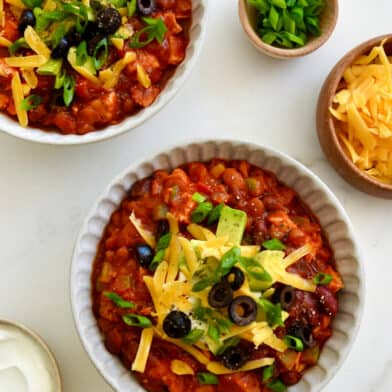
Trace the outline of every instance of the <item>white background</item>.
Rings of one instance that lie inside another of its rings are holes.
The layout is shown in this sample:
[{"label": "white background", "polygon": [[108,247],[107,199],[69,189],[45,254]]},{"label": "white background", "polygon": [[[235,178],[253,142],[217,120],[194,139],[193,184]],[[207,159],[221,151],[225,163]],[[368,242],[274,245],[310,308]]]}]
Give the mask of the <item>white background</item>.
[{"label": "white background", "polygon": [[117,174],[130,164],[171,145],[199,137],[240,139],[271,146],[288,154],[305,164],[330,186],[347,210],[353,222],[364,257],[367,289],[366,308],[359,335],[352,351],[345,364],[324,391],[329,392],[392,392],[391,295],[387,290],[392,280],[392,202],[374,198],[353,189],[338,176],[325,160],[318,143],[315,126],[315,110],[319,90],[330,69],[347,50],[367,39],[392,31],[392,3],[388,0],[341,0],[338,24],[334,34],[322,48],[305,58],[287,61],[277,61],[260,54],[251,46],[241,29],[235,0],[211,0],[210,15],[206,40],[201,56],[191,77],[173,101],[145,125],[122,136],[99,144],[76,147],[57,147],[33,144],[0,133],[0,316],[25,323],[44,337],[54,352],[61,368],[65,392],[107,392],[111,391],[90,362],[78,339],[73,322],[69,298],[69,265],[75,239],[84,218],[97,196]]}]

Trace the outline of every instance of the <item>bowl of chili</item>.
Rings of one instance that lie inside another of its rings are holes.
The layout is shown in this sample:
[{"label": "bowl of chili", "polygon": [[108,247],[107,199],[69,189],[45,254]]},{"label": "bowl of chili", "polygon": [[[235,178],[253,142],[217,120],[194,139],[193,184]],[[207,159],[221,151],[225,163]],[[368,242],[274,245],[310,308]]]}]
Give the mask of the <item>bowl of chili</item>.
[{"label": "bowl of chili", "polygon": [[[349,219],[338,200],[321,180],[301,164],[279,152],[253,144],[227,141],[208,141],[172,148],[148,160],[135,164],[114,180],[95,204],[83,226],[75,246],[71,269],[71,299],[74,318],[83,345],[94,364],[109,384],[118,391],[152,391],[166,389],[176,391],[221,391],[225,389],[254,392],[284,390],[319,391],[332,377],[342,364],[352,346],[360,323],[364,298],[364,286],[362,264]],[[199,263],[202,271],[192,269],[192,263]]]},{"label": "bowl of chili", "polygon": [[2,30],[0,34],[0,129],[15,136],[32,141],[51,144],[82,144],[106,139],[137,127],[160,110],[178,91],[193,67],[200,52],[206,26],[206,0],[118,0],[111,2],[100,0],[91,2],[40,0],[0,0]]}]

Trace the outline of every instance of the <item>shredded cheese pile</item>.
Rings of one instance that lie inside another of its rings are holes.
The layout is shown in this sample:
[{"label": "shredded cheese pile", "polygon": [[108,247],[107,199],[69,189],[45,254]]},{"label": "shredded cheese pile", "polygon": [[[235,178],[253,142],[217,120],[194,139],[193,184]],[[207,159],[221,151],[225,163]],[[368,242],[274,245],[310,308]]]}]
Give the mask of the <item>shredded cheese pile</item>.
[{"label": "shredded cheese pile", "polygon": [[344,71],[343,80],[346,86],[336,93],[330,112],[339,122],[338,136],[353,163],[367,174],[384,183],[392,184],[392,69],[391,58],[386,55],[383,44],[374,47],[368,55],[363,55]]},{"label": "shredded cheese pile", "polygon": [[[163,323],[165,318],[174,308],[190,315],[196,302],[200,303],[204,307],[209,307],[208,300],[209,287],[199,292],[192,292],[192,278],[194,274],[201,266],[202,260],[206,257],[213,256],[219,259],[234,245],[229,243],[227,237],[218,237],[211,231],[201,226],[192,223],[186,228],[193,237],[190,241],[179,233],[178,223],[170,212],[167,216],[170,225],[171,239],[163,260],[158,266],[153,276],[145,276],[144,281],[150,293],[154,307],[154,315],[157,319],[157,325],[143,331],[135,360],[131,369],[140,372],[144,372],[148,356],[153,340],[153,335],[179,346],[206,367],[209,372],[216,374],[227,374],[239,371],[247,371],[270,365],[274,362],[274,358],[264,358],[247,362],[243,367],[234,371],[227,369],[219,362],[210,360],[211,347],[217,346],[207,334],[196,343],[192,345],[184,343],[180,340],[168,337],[163,330]],[[272,277],[273,282],[281,282],[302,290],[314,292],[316,288],[314,283],[304,279],[296,274],[287,272],[285,269],[312,251],[311,246],[306,245],[285,257],[284,252],[276,251],[266,251],[260,252],[260,246],[238,246],[241,251],[241,256],[248,257],[255,257]],[[264,344],[279,352],[284,352],[287,348],[286,343],[275,335],[274,328],[268,325],[267,321],[259,319],[244,327],[233,325],[228,332],[221,336],[221,342],[235,336],[253,343],[256,348]],[[132,213],[130,219],[139,233],[147,243],[152,243],[152,234],[143,228],[139,219]],[[252,292],[245,277],[245,282],[235,295],[248,295],[257,301],[261,297],[261,292]],[[192,374],[192,369],[180,361],[173,362],[171,368],[177,374]],[[192,320],[193,325],[200,329],[207,329],[207,325],[198,320]],[[288,313],[282,311],[282,317],[283,321],[287,319]]]}]

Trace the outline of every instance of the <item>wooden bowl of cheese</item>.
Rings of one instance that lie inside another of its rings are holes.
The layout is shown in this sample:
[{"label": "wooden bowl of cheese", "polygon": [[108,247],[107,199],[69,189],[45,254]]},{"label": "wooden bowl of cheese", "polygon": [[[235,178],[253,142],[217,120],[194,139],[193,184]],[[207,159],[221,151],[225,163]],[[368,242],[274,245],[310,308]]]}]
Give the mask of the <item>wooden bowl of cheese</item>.
[{"label": "wooden bowl of cheese", "polygon": [[384,35],[367,41],[350,51],[337,63],[328,76],[320,92],[317,111],[317,127],[319,140],[326,157],[337,171],[345,180],[358,189],[369,194],[386,199],[392,199],[392,35]]}]

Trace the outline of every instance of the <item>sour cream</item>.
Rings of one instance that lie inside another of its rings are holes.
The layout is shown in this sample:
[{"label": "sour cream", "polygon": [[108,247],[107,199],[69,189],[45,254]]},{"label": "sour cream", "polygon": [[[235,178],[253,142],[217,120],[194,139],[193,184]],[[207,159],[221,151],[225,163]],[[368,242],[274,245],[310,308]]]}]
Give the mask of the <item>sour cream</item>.
[{"label": "sour cream", "polygon": [[0,321],[0,391],[9,392],[59,392],[61,389],[60,380],[56,365],[53,359],[47,350],[35,336],[30,334],[28,331],[11,323]]}]

